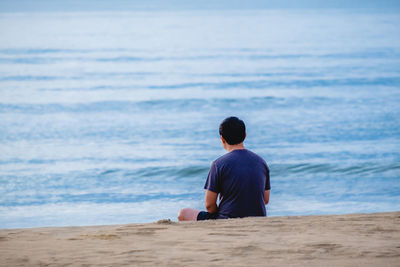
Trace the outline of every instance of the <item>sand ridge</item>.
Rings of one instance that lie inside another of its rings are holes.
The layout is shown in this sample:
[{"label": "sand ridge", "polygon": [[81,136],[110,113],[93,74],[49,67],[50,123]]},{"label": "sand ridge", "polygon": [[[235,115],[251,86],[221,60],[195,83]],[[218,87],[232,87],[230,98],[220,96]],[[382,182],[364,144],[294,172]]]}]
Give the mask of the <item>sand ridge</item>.
[{"label": "sand ridge", "polygon": [[236,219],[181,223],[164,220],[155,223],[101,226],[22,229],[0,229],[0,266],[153,266],[157,265],[170,266],[300,266],[400,266],[400,212],[385,213],[317,216],[298,216]]}]

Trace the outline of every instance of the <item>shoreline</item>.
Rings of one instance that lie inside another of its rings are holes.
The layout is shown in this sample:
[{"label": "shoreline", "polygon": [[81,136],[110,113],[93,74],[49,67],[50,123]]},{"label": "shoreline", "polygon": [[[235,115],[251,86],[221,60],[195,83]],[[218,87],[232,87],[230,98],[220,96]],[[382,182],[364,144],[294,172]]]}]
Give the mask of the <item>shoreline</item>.
[{"label": "shoreline", "polygon": [[0,266],[35,266],[44,265],[57,266],[61,265],[82,266],[142,266],[165,265],[178,266],[212,266],[217,265],[246,266],[324,266],[352,266],[356,265],[369,266],[396,266],[400,260],[400,211],[392,212],[362,214],[261,217],[193,222],[173,222],[169,220],[162,220],[152,223],[115,225],[25,228],[15,229],[0,229]]}]

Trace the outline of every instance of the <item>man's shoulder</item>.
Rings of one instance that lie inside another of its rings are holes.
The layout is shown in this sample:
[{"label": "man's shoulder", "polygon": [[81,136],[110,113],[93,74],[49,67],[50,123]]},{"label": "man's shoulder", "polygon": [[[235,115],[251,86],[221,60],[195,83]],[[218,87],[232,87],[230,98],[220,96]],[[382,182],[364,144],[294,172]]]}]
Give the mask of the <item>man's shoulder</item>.
[{"label": "man's shoulder", "polygon": [[228,160],[226,159],[229,159],[229,153],[227,153],[219,157],[213,161],[213,165],[218,166],[219,166]]},{"label": "man's shoulder", "polygon": [[259,155],[254,152],[253,152],[249,150],[248,149],[249,154],[250,154],[254,157],[264,162],[265,162],[264,158],[263,158]]},{"label": "man's shoulder", "polygon": [[247,150],[248,154],[248,156],[247,156],[249,160],[253,161],[257,161],[261,163],[266,166],[267,166],[267,164],[265,160],[259,155],[254,152],[253,152],[249,150]]}]

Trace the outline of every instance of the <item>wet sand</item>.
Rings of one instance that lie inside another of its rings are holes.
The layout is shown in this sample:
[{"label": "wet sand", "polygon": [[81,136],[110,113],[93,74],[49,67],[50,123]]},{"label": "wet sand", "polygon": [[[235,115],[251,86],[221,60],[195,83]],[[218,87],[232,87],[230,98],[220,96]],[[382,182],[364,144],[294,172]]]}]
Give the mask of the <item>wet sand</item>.
[{"label": "wet sand", "polygon": [[101,226],[22,229],[0,229],[0,266],[161,266],[309,266],[400,266],[400,212],[385,213],[317,216],[299,216],[237,219],[180,223],[163,220],[155,223]]}]

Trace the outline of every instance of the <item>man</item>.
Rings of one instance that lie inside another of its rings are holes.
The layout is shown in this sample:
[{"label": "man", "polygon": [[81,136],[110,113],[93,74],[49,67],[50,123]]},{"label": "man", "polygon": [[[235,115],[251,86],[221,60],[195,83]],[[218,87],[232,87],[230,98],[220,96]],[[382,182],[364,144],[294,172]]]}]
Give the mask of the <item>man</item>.
[{"label": "man", "polygon": [[[178,221],[190,221],[214,219],[233,218],[253,216],[266,216],[266,212],[265,205],[269,203],[270,189],[270,182],[268,166],[262,158],[245,148],[243,142],[246,136],[245,126],[244,122],[236,117],[228,117],[220,124],[219,131],[222,144],[227,153],[216,160],[212,164],[204,188],[206,189],[205,198],[205,206],[207,211],[201,211],[189,208],[182,209],[178,215]],[[218,207],[217,202],[218,194],[220,200]]]}]

